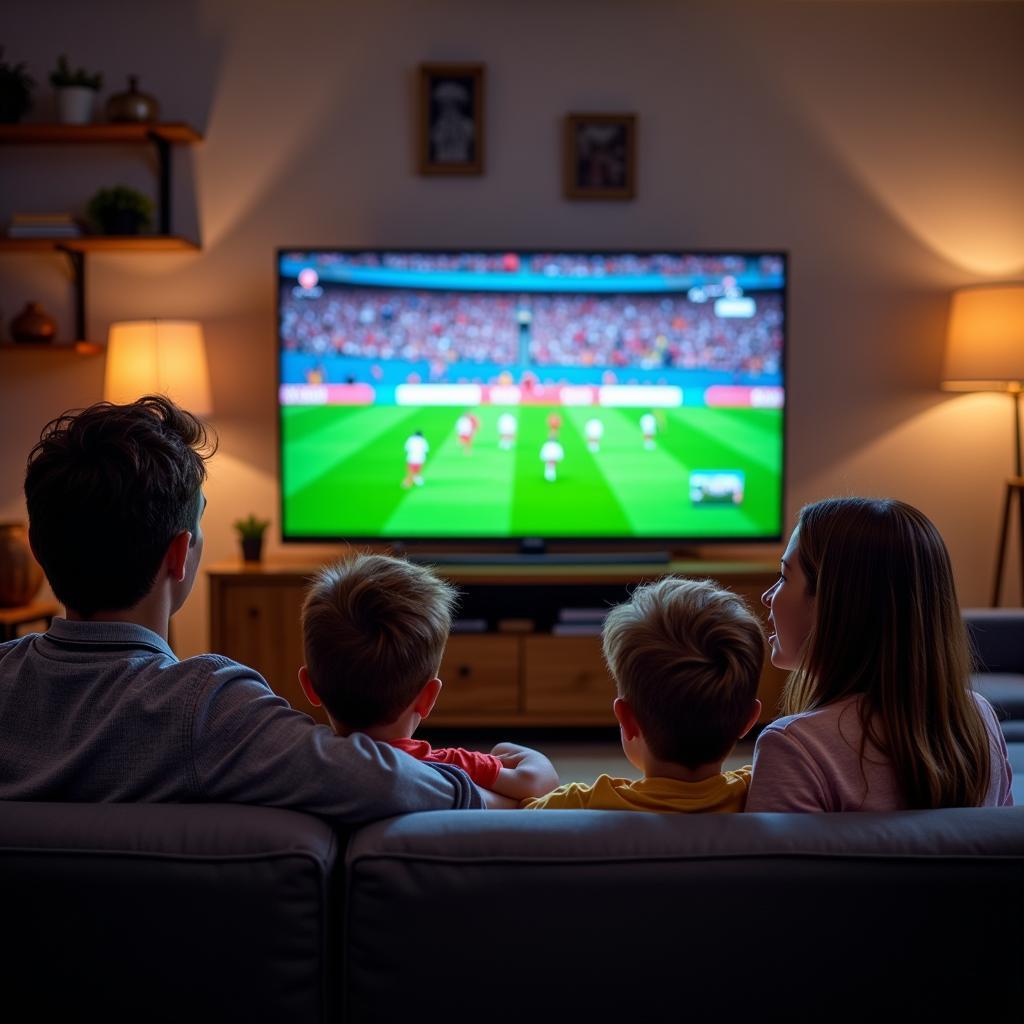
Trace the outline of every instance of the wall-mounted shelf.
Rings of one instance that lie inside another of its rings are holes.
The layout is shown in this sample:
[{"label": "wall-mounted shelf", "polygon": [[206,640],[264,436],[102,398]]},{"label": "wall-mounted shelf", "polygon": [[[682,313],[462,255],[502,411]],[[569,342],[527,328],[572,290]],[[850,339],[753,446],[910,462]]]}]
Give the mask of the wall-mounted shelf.
[{"label": "wall-mounted shelf", "polygon": [[0,251],[63,251],[78,252],[101,251],[175,251],[198,250],[198,244],[182,237],[170,235],[106,236],[83,235],[76,237],[50,238],[0,238]]},{"label": "wall-mounted shelf", "polygon": [[32,123],[0,124],[0,144],[67,144],[71,143],[96,144],[116,144],[143,143],[157,139],[169,143],[191,144],[202,141],[203,135],[187,124],[175,122],[171,123],[102,123],[79,125],[52,123]]},{"label": "wall-mounted shelf", "polygon": [[35,342],[31,343],[17,342],[0,342],[0,354],[15,352],[28,353],[45,353],[59,355],[95,355],[101,353],[105,347],[97,343],[84,341],[74,342]]},{"label": "wall-mounted shelf", "polygon": [[[67,256],[71,266],[75,295],[75,335],[83,340],[86,332],[85,289],[86,253],[118,251],[194,251],[199,244],[171,233],[171,170],[170,147],[175,144],[192,144],[202,141],[203,135],[186,123],[124,123],[73,125],[43,123],[15,124],[0,124],[0,145],[67,144],[111,145],[153,144],[158,158],[159,233],[155,235],[123,236],[88,236],[53,238],[0,238],[0,252],[25,253],[58,252]],[[69,348],[93,343],[79,341],[70,346],[47,346]]]}]

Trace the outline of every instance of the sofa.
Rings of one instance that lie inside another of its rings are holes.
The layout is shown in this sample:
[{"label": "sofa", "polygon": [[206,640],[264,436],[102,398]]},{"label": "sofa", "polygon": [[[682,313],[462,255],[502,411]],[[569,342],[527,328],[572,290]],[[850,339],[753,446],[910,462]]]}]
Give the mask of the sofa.
[{"label": "sofa", "polygon": [[341,837],[316,818],[285,810],[217,805],[89,805],[0,803],[0,967],[4,1005],[36,1020],[311,1022],[406,1022],[411,1018],[647,1021],[671,1012],[692,1021],[768,1017],[799,1021],[887,1019],[1021,1020],[1024,999],[1024,808],[958,809],[891,814],[664,816],[608,812],[431,812],[378,822]]},{"label": "sofa", "polygon": [[[7,1019],[202,1022],[404,1022],[416,1018],[645,1022],[670,1015],[692,1021],[783,1019],[791,1021],[939,1020],[1020,1021],[1024,1013],[1024,807],[899,812],[894,814],[667,816],[606,812],[438,812],[407,815],[338,834],[315,817],[285,810],[219,805],[80,805],[0,802],[0,988]],[[986,669],[974,681],[1003,712],[1005,728],[1024,721],[1015,704],[1024,611],[971,624]],[[1024,742],[1010,741],[1017,803],[1024,804]]]}]

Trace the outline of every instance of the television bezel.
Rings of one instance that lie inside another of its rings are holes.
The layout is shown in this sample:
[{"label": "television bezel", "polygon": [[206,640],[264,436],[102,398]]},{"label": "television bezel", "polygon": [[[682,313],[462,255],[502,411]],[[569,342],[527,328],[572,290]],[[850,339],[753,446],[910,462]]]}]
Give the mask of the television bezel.
[{"label": "television bezel", "polygon": [[[548,246],[466,246],[462,247],[414,246],[276,246],[274,253],[275,301],[275,406],[279,533],[282,544],[381,544],[410,550],[422,544],[448,545],[462,550],[481,545],[520,545],[538,542],[542,547],[559,546],[575,549],[596,546],[642,551],[657,547],[683,548],[698,545],[712,546],[778,543],[785,535],[788,456],[788,362],[790,343],[789,317],[790,253],[788,249],[759,249],[739,248],[685,249],[677,247],[637,248],[608,247],[583,249]],[[660,536],[598,535],[572,536],[525,534],[458,536],[441,534],[404,537],[379,534],[314,536],[286,534],[283,477],[283,408],[280,401],[282,383],[281,294],[280,264],[283,253],[419,253],[430,254],[471,253],[546,253],[589,256],[616,253],[626,253],[641,256],[663,253],[700,257],[737,256],[752,258],[771,256],[783,260],[783,284],[781,291],[783,314],[782,385],[784,394],[781,430],[782,453],[779,498],[779,532],[768,535]]]}]

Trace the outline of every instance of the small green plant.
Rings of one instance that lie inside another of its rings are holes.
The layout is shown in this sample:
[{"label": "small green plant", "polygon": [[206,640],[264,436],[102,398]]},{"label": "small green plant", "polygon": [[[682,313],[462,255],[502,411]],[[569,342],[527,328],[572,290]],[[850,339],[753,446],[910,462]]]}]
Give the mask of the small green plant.
[{"label": "small green plant", "polygon": [[148,197],[134,189],[121,185],[110,188],[100,189],[89,202],[87,208],[87,218],[97,230],[105,234],[136,234],[152,225],[153,202]]},{"label": "small green plant", "polygon": [[[0,123],[16,123],[31,107],[31,94],[36,82],[27,72],[25,63],[11,64],[0,60]],[[0,47],[0,58],[4,50]]]},{"label": "small green plant", "polygon": [[83,87],[98,91],[102,86],[103,79],[101,72],[89,73],[83,68],[72,70],[66,55],[62,55],[58,58],[57,67],[50,73],[50,82],[56,89],[71,87]]},{"label": "small green plant", "polygon": [[254,540],[262,538],[265,531],[270,524],[269,520],[259,518],[251,514],[245,518],[236,520],[233,525],[242,540]]}]

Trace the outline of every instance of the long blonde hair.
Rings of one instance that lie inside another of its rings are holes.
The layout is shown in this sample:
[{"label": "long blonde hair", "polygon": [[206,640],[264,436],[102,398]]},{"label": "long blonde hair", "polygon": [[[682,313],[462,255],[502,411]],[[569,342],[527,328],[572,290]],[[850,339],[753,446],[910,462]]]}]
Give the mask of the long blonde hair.
[{"label": "long blonde hair", "polygon": [[989,738],[978,706],[970,692],[970,652],[959,608],[948,551],[937,529],[923,513],[904,502],[888,499],[836,498],[803,507],[798,522],[798,555],[810,596],[815,598],[814,620],[799,669],[790,677],[782,697],[784,715],[824,706],[851,695],[860,695],[860,717],[863,728],[861,759],[868,740],[889,757],[907,808],[928,808],[981,805],[987,793],[991,774]]}]

